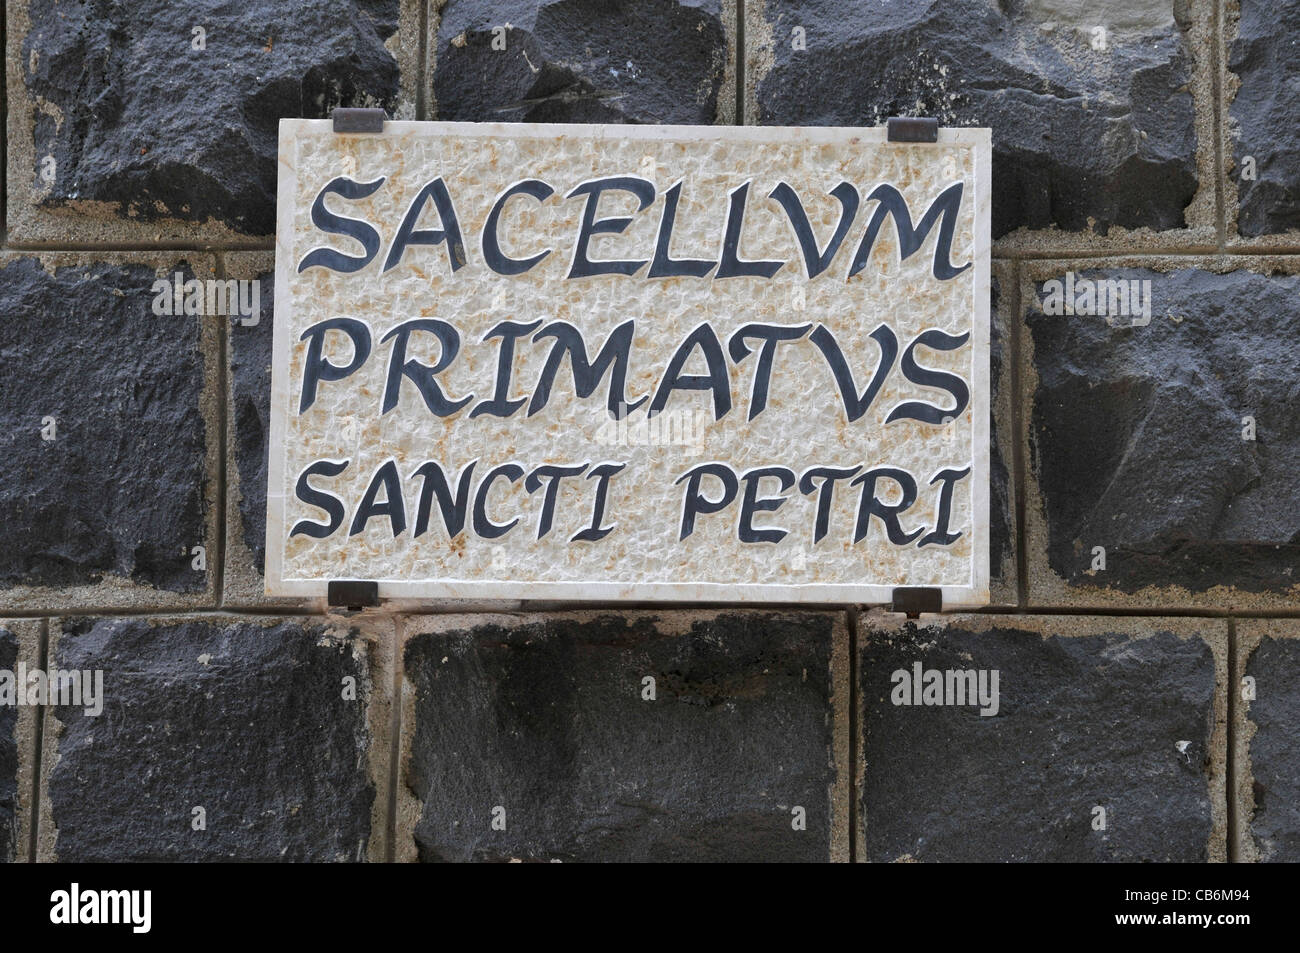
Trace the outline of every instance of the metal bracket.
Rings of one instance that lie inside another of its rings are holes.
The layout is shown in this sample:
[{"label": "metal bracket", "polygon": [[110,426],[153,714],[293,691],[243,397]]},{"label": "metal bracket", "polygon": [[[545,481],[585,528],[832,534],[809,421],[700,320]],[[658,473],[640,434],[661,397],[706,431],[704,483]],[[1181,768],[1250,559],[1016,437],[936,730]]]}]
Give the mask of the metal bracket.
[{"label": "metal bracket", "polygon": [[886,122],[887,142],[910,143],[936,143],[938,138],[939,124],[938,118],[922,117],[889,117]]},{"label": "metal bracket", "polygon": [[934,587],[898,587],[893,589],[891,595],[892,611],[905,613],[909,619],[915,619],[922,613],[937,613],[942,611],[942,589]]},{"label": "metal bracket", "polygon": [[327,592],[327,604],[332,607],[345,607],[350,610],[379,607],[378,586],[377,581],[350,580],[333,580],[328,583]]},{"label": "metal bracket", "polygon": [[383,133],[387,117],[384,110],[379,108],[335,107],[332,112],[333,130],[334,134],[347,133]]}]

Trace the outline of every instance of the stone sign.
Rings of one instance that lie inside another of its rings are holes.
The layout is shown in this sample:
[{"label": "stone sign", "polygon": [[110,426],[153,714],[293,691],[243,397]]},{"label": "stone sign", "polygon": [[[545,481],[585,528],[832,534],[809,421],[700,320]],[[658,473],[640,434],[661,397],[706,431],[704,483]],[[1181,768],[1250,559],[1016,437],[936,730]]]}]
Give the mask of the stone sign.
[{"label": "stone sign", "polygon": [[267,534],[267,591],[273,595],[322,596],[330,580],[375,580],[381,597],[885,602],[896,586],[940,587],[946,607],[988,602],[990,139],[987,129],[941,130],[937,144],[889,143],[883,129],[519,125],[389,122],[379,134],[337,134],[327,120],[281,122]]}]

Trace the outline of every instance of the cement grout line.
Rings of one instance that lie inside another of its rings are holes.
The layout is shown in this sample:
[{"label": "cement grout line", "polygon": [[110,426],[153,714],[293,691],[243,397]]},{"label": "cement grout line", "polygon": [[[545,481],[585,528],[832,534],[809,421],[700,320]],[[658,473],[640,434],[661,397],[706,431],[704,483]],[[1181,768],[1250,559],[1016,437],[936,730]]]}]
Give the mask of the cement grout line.
[{"label": "cement grout line", "polygon": [[983,607],[971,610],[962,610],[965,614],[984,615],[1003,614],[1029,616],[1057,616],[1061,617],[1090,616],[1125,618],[1158,618],[1163,617],[1217,619],[1269,619],[1284,620],[1300,618],[1300,609],[1276,609],[1244,610],[1222,609],[1212,606],[1188,607],[1152,606],[1086,606],[1051,605],[1041,606],[1028,605],[1021,607]]},{"label": "cement grout line", "polygon": [[169,616],[201,617],[208,616],[273,616],[289,618],[300,617],[318,617],[328,613],[309,607],[282,607],[270,608],[194,606],[150,607],[77,607],[34,610],[0,610],[0,619],[35,620],[45,620],[80,617],[95,618],[127,618]]},{"label": "cement grout line", "polygon": [[1087,249],[1063,247],[1038,250],[1018,248],[994,251],[992,259],[1021,262],[1061,260],[1114,258],[1207,257],[1219,254],[1219,246],[1199,244],[1145,245],[1130,245],[1114,248],[1093,248]]},{"label": "cement grout line", "polygon": [[1219,253],[1223,252],[1227,242],[1226,182],[1227,171],[1223,147],[1227,132],[1224,115],[1224,102],[1223,71],[1225,38],[1222,31],[1223,21],[1222,10],[1223,0],[1212,0],[1211,76],[1212,102],[1212,126],[1214,133],[1214,141],[1216,230],[1219,238]]},{"label": "cement grout line", "polygon": [[1237,669],[1237,651],[1238,643],[1235,619],[1229,618],[1227,622],[1228,628],[1226,722],[1225,794],[1226,808],[1225,818],[1227,843],[1226,850],[1228,863],[1240,863],[1240,841],[1237,828],[1237,768],[1235,752],[1237,728],[1236,721],[1238,693],[1240,674]]},{"label": "cement grout line", "polygon": [[433,0],[421,0],[419,8],[418,21],[418,26],[420,33],[417,56],[416,119],[422,121],[427,119],[427,100],[426,83],[430,81],[428,66],[428,51],[429,5]]},{"label": "cement grout line", "polygon": [[[772,603],[738,602],[716,603],[590,602],[548,602],[545,607],[502,608],[497,606],[441,608],[434,602],[426,606],[363,610],[367,618],[387,616],[504,615],[508,616],[597,611],[621,611],[631,613],[710,611],[805,612],[814,613],[889,610],[889,603]],[[961,615],[997,615],[1073,617],[1088,616],[1123,618],[1173,618],[1292,620],[1300,619],[1300,609],[1223,609],[1213,606],[1020,605],[992,604],[979,607],[956,608],[937,613],[925,613],[922,617],[939,619]],[[167,616],[188,617],[219,617],[226,616],[298,618],[338,615],[322,606],[224,606],[78,607],[32,610],[0,609],[0,619],[39,620],[80,617],[126,618]]]},{"label": "cement grout line", "polygon": [[396,848],[398,801],[397,787],[400,782],[400,762],[402,750],[401,692],[404,669],[403,651],[405,628],[405,621],[399,615],[389,627],[389,636],[393,639],[391,663],[393,669],[390,689],[391,697],[389,785],[385,837],[385,861],[391,864],[396,862]]},{"label": "cement grout line", "polygon": [[859,764],[858,749],[859,722],[858,713],[859,698],[858,667],[859,612],[856,607],[848,609],[847,622],[849,634],[849,765],[846,766],[849,772],[848,786],[849,796],[847,824],[849,828],[849,863],[858,863],[860,846],[858,843],[859,799],[858,768]]},{"label": "cement grout line", "polygon": [[[44,741],[45,713],[46,706],[42,704],[36,710],[33,734],[31,773],[30,795],[27,854],[27,862],[36,863],[38,854],[42,769]],[[48,669],[49,655],[50,620],[44,618],[41,622],[38,655],[38,666],[43,671]]]},{"label": "cement grout line", "polygon": [[[1129,258],[1240,258],[1290,256],[1300,256],[1300,241],[1294,240],[1268,244],[1259,239],[1251,239],[1249,245],[1240,240],[1219,245],[1128,246],[1105,249],[1078,249],[1062,248],[993,250],[991,261],[1004,263]],[[274,241],[245,244],[198,244],[182,242],[81,242],[15,242],[7,241],[0,242],[0,252],[19,253],[148,253],[169,252],[181,255],[220,255],[247,252],[275,252]]]},{"label": "cement grout line", "polygon": [[[1232,257],[1248,258],[1258,256],[1289,256],[1300,255],[1300,243],[1284,243],[1275,245],[1263,244],[1252,245],[1230,244],[1224,249],[1223,256]],[[1258,241],[1254,239],[1250,241]]]},{"label": "cement grout line", "polygon": [[734,10],[736,27],[735,40],[735,66],[734,71],[736,88],[735,93],[735,114],[733,125],[742,126],[746,124],[745,96],[746,73],[745,68],[747,55],[745,25],[745,0],[735,0]]},{"label": "cement grout line", "polygon": [[[216,606],[221,609],[225,602],[226,518],[226,510],[228,437],[229,391],[228,371],[230,360],[229,319],[218,315],[218,347],[216,427],[218,432],[216,490],[214,505],[216,512],[216,550],[213,589]],[[218,279],[223,281],[228,277],[224,253],[217,252],[215,256],[215,267]]]},{"label": "cement grout line", "polygon": [[183,254],[216,254],[240,252],[274,251],[274,241],[259,241],[246,244],[196,244],[189,242],[8,242],[6,232],[6,241],[0,247],[0,251],[41,253],[48,252],[109,252],[175,252]]},{"label": "cement grout line", "polygon": [[7,3],[0,4],[0,49],[5,52],[3,68],[0,68],[0,237],[0,241],[7,246],[8,240],[8,121],[8,77],[9,65],[7,52],[8,44]]}]

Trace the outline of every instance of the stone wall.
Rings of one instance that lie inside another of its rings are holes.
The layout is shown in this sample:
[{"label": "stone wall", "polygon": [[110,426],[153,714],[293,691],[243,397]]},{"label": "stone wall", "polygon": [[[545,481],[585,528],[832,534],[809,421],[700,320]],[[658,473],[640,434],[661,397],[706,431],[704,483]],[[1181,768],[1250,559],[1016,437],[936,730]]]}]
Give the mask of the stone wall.
[{"label": "stone wall", "polygon": [[[301,0],[295,3],[137,0],[7,0],[4,242],[0,262],[0,667],[102,669],[107,697],[100,717],[67,706],[0,707],[0,860],[1279,860],[1300,860],[1300,578],[1300,151],[1289,144],[1300,112],[1300,0],[926,0],[885,4],[856,0]],[[893,115],[935,115],[944,123],[994,129],[993,603],[986,612],[905,619],[876,607],[576,606],[506,601],[348,614],[262,595],[276,132],[279,117],[326,117],[335,106],[377,106],[408,119],[873,126]],[[153,315],[151,282],[173,275],[263,279],[260,322]],[[898,704],[896,677],[917,667],[998,674],[997,708]],[[1065,279],[1149,289],[1148,307],[1060,315],[1051,295]]]}]

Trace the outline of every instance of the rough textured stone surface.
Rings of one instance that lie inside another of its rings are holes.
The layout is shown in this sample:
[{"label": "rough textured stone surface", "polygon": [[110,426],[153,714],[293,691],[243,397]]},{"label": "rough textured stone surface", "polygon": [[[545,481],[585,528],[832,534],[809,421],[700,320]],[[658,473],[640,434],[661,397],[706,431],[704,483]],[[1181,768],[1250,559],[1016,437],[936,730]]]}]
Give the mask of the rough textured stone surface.
[{"label": "rough textured stone surface", "polygon": [[243,541],[252,555],[255,568],[260,575],[264,570],[267,470],[272,356],[274,273],[258,274],[261,305],[259,324],[245,327],[234,318],[230,327],[231,353],[230,369],[232,378],[234,455],[239,481],[239,510]]},{"label": "rough textured stone surface", "polygon": [[[1037,383],[1030,395],[1030,463],[1042,494],[1048,567],[1072,586],[1105,586],[1129,594],[1146,587],[1180,586],[1197,593],[1222,585],[1251,593],[1288,593],[1298,581],[1293,570],[1300,558],[1300,513],[1292,503],[1300,492],[1300,430],[1295,419],[1300,353],[1294,344],[1300,331],[1300,276],[1266,276],[1244,270],[1218,274],[1188,268],[1167,273],[1135,269],[1078,272],[1078,278],[1150,280],[1152,320],[1147,327],[1127,327],[1133,318],[1046,315],[1032,299],[1027,306]],[[1091,571],[1094,546],[1106,547],[1106,571]],[[1257,440],[1243,440],[1243,417],[1255,417]]]},{"label": "rough textured stone surface", "polygon": [[[866,860],[881,861],[1201,861],[1224,858],[1222,736],[1216,734],[1216,654],[1227,652],[1224,624],[1199,620],[1192,630],[1216,641],[1217,650],[1198,636],[1178,637],[1190,628],[1179,620],[1049,619],[1045,617],[968,617],[923,624],[896,622],[899,617],[867,616],[859,623],[859,681],[863,754],[860,790]],[[916,661],[925,669],[996,670],[999,674],[998,714],[984,717],[976,706],[898,706],[891,701],[896,670],[912,673]],[[1095,805],[1106,810],[1106,830],[1093,830]]]},{"label": "rough textured stone surface", "polygon": [[[1233,174],[1239,198],[1237,225],[1240,234],[1250,237],[1300,228],[1300,152],[1294,144],[1295,117],[1300,111],[1300,62],[1295,54],[1300,37],[1300,3],[1295,0],[1240,0],[1239,34],[1229,47],[1228,68],[1241,82],[1228,112],[1235,126],[1235,167]],[[1245,156],[1255,159],[1255,180],[1241,178]]]},{"label": "rough textured stone surface", "polygon": [[1246,717],[1254,728],[1248,750],[1253,810],[1248,816],[1254,859],[1279,862],[1300,861],[1300,751],[1295,743],[1300,726],[1300,640],[1293,629],[1289,638],[1264,637],[1248,658],[1242,674],[1255,678],[1256,698],[1248,703]]},{"label": "rough textured stone surface", "polygon": [[[825,861],[831,856],[833,759],[832,653],[839,615],[740,613],[706,617],[590,615],[473,622],[465,617],[408,641],[405,651],[407,691],[413,695],[405,784],[423,806],[412,835],[423,861],[507,860],[774,860]],[[807,830],[791,829],[794,806],[806,808]],[[492,809],[505,807],[506,831],[492,830]],[[645,677],[655,679],[656,700],[641,698]]]},{"label": "rough textured stone surface", "polygon": [[[205,542],[205,422],[200,406],[204,380],[199,318],[156,316],[150,311],[155,268],[141,264],[93,264],[45,269],[36,258],[0,258],[0,359],[8,372],[0,376],[0,459],[5,459],[5,478],[0,483],[0,524],[6,528],[0,554],[0,588],[23,586],[61,587],[95,583],[109,575],[176,592],[202,591],[207,575],[192,568],[188,549]],[[56,418],[55,440],[42,439],[46,416]]]},{"label": "rough textured stone surface", "polygon": [[[375,791],[367,772],[366,706],[374,689],[363,649],[356,640],[339,638],[323,624],[300,621],[179,620],[155,625],[143,619],[83,619],[66,622],[52,654],[59,668],[104,671],[105,709],[100,717],[87,717],[79,707],[54,707],[47,722],[46,739],[58,759],[47,765],[46,795],[50,821],[42,820],[43,839],[54,826],[53,853],[59,860],[360,860],[366,856]],[[192,831],[193,807],[206,809],[206,831]],[[356,701],[342,697],[346,678],[356,679]]]},{"label": "rough textured stone surface", "polygon": [[[18,763],[17,708],[0,704],[0,863],[9,863],[15,859],[18,828]],[[16,672],[18,656],[18,641],[14,633],[0,626],[0,671]]]},{"label": "rough textured stone surface", "polygon": [[[995,238],[1019,227],[1085,230],[1091,220],[1103,235],[1113,225],[1160,230],[1184,227],[1184,212],[1197,190],[1193,99],[1188,89],[1192,66],[1185,24],[1174,20],[1174,4],[1115,5],[1104,18],[1109,24],[1106,50],[1092,49],[1093,18],[1081,21],[1068,5],[1041,0],[928,0],[924,2],[844,4],[838,0],[765,0],[764,13],[772,38],[770,70],[757,86],[758,121],[773,125],[880,125],[891,115],[934,115],[945,125],[991,126],[993,133],[993,231]],[[794,27],[805,30],[806,50],[793,49]]]},{"label": "rough textured stone surface", "polygon": [[[187,3],[183,12],[165,0],[100,0],[91,4],[65,0],[31,0],[29,32],[23,40],[21,66],[28,91],[36,104],[33,168],[25,170],[40,205],[49,208],[85,199],[114,203],[122,214],[141,221],[165,217],[191,221],[218,220],[237,232],[260,235],[273,231],[278,120],[283,117],[324,118],[337,106],[378,106],[393,111],[399,92],[399,64],[384,43],[398,30],[399,0],[308,0],[291,4],[253,0],[235,5],[213,0]],[[40,179],[40,162],[53,155],[57,170],[52,184]],[[195,26],[205,29],[206,50],[193,49]]]},{"label": "rough textured stone surface", "polygon": [[434,95],[440,120],[490,121],[713,124],[729,55],[722,17],[722,0],[645,0],[635,3],[610,4],[591,0],[448,0],[441,12],[434,65]]}]

